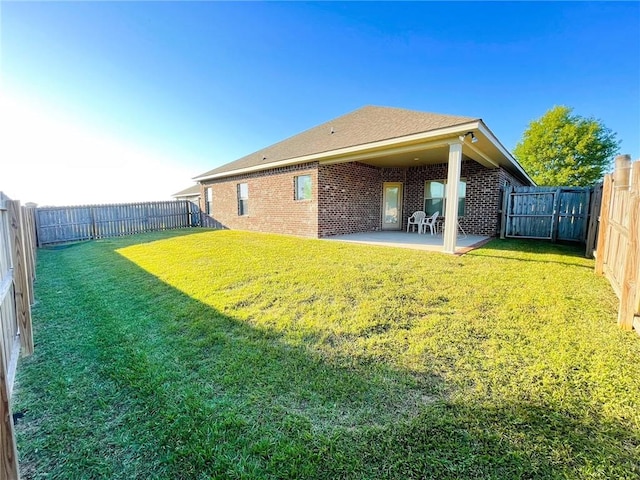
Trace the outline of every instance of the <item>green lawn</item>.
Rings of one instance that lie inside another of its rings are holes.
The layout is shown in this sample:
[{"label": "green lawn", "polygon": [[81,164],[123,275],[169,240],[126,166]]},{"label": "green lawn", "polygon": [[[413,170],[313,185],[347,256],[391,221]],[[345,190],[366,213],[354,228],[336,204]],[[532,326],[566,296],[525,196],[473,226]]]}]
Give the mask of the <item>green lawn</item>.
[{"label": "green lawn", "polygon": [[380,479],[475,478],[640,478],[640,338],[616,328],[617,300],[607,281],[594,275],[592,262],[571,247],[531,242],[495,241],[462,257],[407,250],[229,231],[184,230],[81,244],[39,252],[34,321],[36,354],[20,361],[13,409],[26,414],[16,427],[21,465],[24,478],[189,479],[221,478]]}]

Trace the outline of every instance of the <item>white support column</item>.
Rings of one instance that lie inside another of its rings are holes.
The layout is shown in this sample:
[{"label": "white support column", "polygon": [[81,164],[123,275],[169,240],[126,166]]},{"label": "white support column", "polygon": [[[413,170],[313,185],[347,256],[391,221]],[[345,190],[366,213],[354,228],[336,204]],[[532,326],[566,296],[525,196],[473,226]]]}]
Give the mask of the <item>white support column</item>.
[{"label": "white support column", "polygon": [[443,252],[447,253],[456,253],[458,222],[458,200],[460,176],[461,172],[462,148],[462,143],[454,142],[449,145],[448,176],[447,174],[446,197],[445,220]]}]

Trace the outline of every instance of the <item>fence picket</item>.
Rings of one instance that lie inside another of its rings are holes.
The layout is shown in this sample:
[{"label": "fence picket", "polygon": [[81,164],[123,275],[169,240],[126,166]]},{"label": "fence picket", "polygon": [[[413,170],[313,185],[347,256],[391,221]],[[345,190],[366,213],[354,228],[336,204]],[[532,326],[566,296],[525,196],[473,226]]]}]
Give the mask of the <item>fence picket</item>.
[{"label": "fence picket", "polygon": [[621,155],[616,158],[616,169],[613,175],[607,175],[604,182],[598,232],[595,273],[606,276],[620,300],[618,320],[618,325],[625,330],[635,329],[640,335],[640,164],[640,160],[632,163],[629,155]]},{"label": "fence picket", "polygon": [[35,246],[36,234],[29,228],[35,228],[35,218],[34,209],[22,206],[17,201],[13,201],[0,192],[0,478],[12,480],[19,478],[18,460],[10,402],[20,346],[22,340],[22,354],[27,355],[32,353],[33,346],[31,326],[30,306],[32,303],[35,260]]},{"label": "fence picket", "polygon": [[584,241],[586,237],[586,223],[588,219],[590,190],[587,188],[563,187],[510,187],[503,197],[503,225],[500,238],[534,238],[556,240]]},{"label": "fence picket", "polygon": [[7,201],[12,240],[11,238],[12,249],[14,284],[14,296],[15,308],[20,335],[20,341],[25,355],[29,355],[33,353],[33,344],[31,320],[31,313],[29,299],[29,293],[27,265],[25,261],[26,257],[26,251],[23,233],[20,202],[16,201]]},{"label": "fence picket", "polygon": [[41,207],[36,209],[34,217],[38,246],[75,241],[105,238],[134,234],[152,231],[199,226],[200,222],[192,221],[190,201],[185,200],[174,201],[80,206],[56,207]]}]

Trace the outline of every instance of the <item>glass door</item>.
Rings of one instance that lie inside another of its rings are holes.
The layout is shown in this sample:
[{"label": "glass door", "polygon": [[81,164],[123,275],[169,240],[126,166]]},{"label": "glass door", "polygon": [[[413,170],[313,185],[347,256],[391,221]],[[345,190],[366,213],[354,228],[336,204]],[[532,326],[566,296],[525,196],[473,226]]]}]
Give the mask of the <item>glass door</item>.
[{"label": "glass door", "polygon": [[403,184],[398,182],[392,183],[383,183],[383,200],[382,223],[382,230],[400,230],[402,227],[402,196]]}]

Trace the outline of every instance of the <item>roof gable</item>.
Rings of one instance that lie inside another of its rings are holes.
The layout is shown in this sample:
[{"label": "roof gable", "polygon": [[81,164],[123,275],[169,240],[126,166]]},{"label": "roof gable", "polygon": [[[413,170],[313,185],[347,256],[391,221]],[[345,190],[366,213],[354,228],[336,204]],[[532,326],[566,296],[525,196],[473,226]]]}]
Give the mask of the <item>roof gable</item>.
[{"label": "roof gable", "polygon": [[447,115],[415,111],[397,108],[373,106],[366,106],[310,129],[234,161],[204,173],[195,178],[211,176],[246,168],[253,168],[284,160],[356,146],[454,126],[480,119],[470,117]]}]

